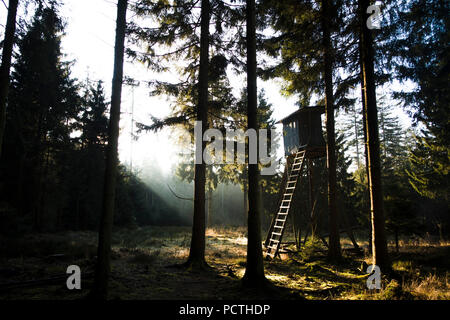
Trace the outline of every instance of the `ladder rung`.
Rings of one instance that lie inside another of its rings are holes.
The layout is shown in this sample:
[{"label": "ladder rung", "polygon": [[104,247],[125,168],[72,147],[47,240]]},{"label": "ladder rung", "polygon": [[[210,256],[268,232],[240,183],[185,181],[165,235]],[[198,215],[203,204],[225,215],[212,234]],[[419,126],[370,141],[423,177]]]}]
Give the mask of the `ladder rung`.
[{"label": "ladder rung", "polygon": [[270,241],[277,243],[278,243],[281,241],[273,239],[271,237]]},{"label": "ladder rung", "polygon": [[286,189],[288,190],[293,189],[295,189],[295,187],[287,187]]},{"label": "ladder rung", "polygon": [[280,210],[282,208],[290,208],[289,204],[288,206],[280,206]]},{"label": "ladder rung", "polygon": [[283,226],[276,226],[276,225],[272,228],[278,228],[283,229]]},{"label": "ladder rung", "polygon": [[276,235],[280,236],[283,234],[280,233],[272,232],[272,235]]},{"label": "ladder rung", "polygon": [[284,222],[287,220],[283,219],[276,219],[274,220]]}]

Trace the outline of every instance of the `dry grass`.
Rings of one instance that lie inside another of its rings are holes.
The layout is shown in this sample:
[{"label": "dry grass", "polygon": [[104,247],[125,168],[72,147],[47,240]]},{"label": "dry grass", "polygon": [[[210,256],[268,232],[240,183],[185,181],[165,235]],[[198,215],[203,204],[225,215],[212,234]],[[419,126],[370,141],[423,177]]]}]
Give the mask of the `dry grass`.
[{"label": "dry grass", "polygon": [[[113,238],[112,268],[113,272],[112,284],[114,295],[123,299],[229,299],[246,298],[245,293],[240,291],[238,284],[245,271],[247,237],[245,228],[215,227],[206,229],[206,260],[213,269],[213,274],[191,274],[183,270],[165,268],[169,266],[185,262],[188,256],[191,237],[191,227],[155,227],[151,226],[131,230],[115,230]],[[404,240],[399,254],[393,253],[393,269],[400,274],[403,280],[398,282],[383,278],[381,290],[368,290],[366,286],[367,273],[360,268],[363,261],[370,265],[371,260],[367,250],[364,257],[344,254],[344,261],[338,265],[327,263],[323,245],[319,242],[309,243],[300,253],[292,254],[285,260],[265,261],[266,276],[275,284],[309,299],[324,299],[347,300],[406,299],[450,300],[450,291],[448,275],[450,246],[450,242],[432,243],[421,240]],[[19,240],[3,241],[3,249],[14,248],[4,251],[0,268],[15,266],[18,271],[17,281],[29,277],[43,278],[54,273],[63,272],[68,263],[81,265],[83,270],[93,267],[95,252],[96,232],[71,232],[65,234],[37,235]],[[60,288],[45,287],[39,290],[28,289],[10,294],[7,299],[25,298],[40,299],[68,299],[75,298]],[[62,253],[68,258],[60,261],[48,261],[39,257]],[[352,245],[348,239],[342,238],[343,247]],[[294,236],[288,233],[286,239],[292,241]],[[364,241],[358,240],[359,245],[364,246]]]},{"label": "dry grass", "polygon": [[403,289],[409,292],[413,295],[418,299],[423,300],[450,300],[450,286],[448,274],[440,276],[435,274],[429,274],[422,279],[421,278],[417,278],[407,281],[403,285]]}]

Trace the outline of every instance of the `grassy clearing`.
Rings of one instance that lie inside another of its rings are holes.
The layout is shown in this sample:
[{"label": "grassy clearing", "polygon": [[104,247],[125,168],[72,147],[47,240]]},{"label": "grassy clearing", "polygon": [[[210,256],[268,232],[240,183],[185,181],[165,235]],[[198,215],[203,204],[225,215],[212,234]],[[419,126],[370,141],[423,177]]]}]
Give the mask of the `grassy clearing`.
[{"label": "grassy clearing", "polygon": [[[338,264],[332,264],[326,261],[326,249],[321,242],[307,242],[300,252],[291,253],[283,260],[265,261],[266,275],[284,294],[269,297],[265,293],[243,290],[239,280],[244,274],[246,262],[246,247],[247,241],[245,228],[232,228],[220,227],[208,228],[206,234],[207,239],[206,258],[213,270],[199,274],[167,266],[183,263],[189,254],[190,236],[191,229],[187,227],[146,227],[133,230],[115,230],[113,239],[111,287],[111,299],[266,299],[297,299],[301,297],[308,299],[358,300],[397,299],[450,299],[450,291],[448,274],[450,251],[450,243],[409,242],[404,241],[398,254],[391,245],[393,268],[400,276],[401,280],[383,278],[381,290],[368,290],[366,286],[366,275],[363,263],[371,263],[367,250],[364,255],[358,256],[345,251],[343,260]],[[84,272],[94,269],[97,239],[95,232],[70,232],[62,234],[46,234],[29,236],[19,239],[0,239],[0,283],[44,278],[64,273],[69,264],[78,264]],[[77,299],[87,294],[92,283],[92,279],[82,279],[82,292],[72,292],[65,289],[65,284],[16,289],[0,292],[0,299]],[[344,238],[343,247],[351,243]],[[293,237],[287,233],[287,240]]]}]

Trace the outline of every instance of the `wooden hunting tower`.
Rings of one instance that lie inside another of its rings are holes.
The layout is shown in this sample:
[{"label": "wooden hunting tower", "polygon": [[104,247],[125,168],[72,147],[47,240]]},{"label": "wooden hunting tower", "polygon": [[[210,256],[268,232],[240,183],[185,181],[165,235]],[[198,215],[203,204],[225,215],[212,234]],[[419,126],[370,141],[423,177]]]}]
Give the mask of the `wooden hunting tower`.
[{"label": "wooden hunting tower", "polygon": [[326,144],[323,136],[322,127],[321,116],[324,112],[324,107],[320,106],[309,106],[301,108],[278,122],[283,124],[283,135],[285,155],[287,157],[300,151],[310,150],[315,152],[309,154],[309,157],[320,157],[325,155],[325,148]]},{"label": "wooden hunting tower", "polygon": [[[278,211],[274,216],[269,230],[265,242],[267,257],[274,258],[278,255],[288,215],[292,205],[296,188],[299,181],[306,178],[306,182],[309,186],[309,208],[304,213],[309,221],[312,235],[316,233],[317,220],[319,215],[316,204],[320,193],[320,185],[313,187],[313,172],[314,162],[320,161],[320,158],[326,157],[326,144],[323,136],[321,116],[325,111],[323,106],[308,106],[301,108],[278,122],[283,124],[283,133],[284,147],[286,159],[285,171],[280,189],[280,196],[278,206]],[[325,239],[319,235],[319,238],[326,244]],[[304,241],[306,242],[308,235],[308,229]],[[357,246],[353,236],[351,236],[352,240]],[[297,238],[300,242],[300,233]]]}]

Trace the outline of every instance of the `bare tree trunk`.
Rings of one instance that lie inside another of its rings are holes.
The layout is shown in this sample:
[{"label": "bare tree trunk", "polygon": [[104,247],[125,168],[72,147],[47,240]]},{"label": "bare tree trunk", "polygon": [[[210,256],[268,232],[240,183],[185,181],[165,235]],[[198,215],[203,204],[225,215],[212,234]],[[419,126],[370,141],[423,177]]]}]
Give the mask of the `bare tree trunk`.
[{"label": "bare tree trunk", "polygon": [[224,202],[224,192],[225,186],[223,183],[221,186],[221,211],[222,217],[225,217]]},{"label": "bare tree trunk", "polygon": [[[243,284],[248,287],[259,287],[264,285],[267,280],[264,274],[264,269],[261,238],[261,215],[262,211],[261,202],[260,175],[258,165],[248,163],[248,196],[249,200],[247,257],[246,270],[243,279]],[[257,65],[256,56],[256,19],[255,0],[247,0],[246,6],[247,50],[247,85],[248,103],[247,107],[248,129],[258,130],[257,109],[257,80],[256,69]]]},{"label": "bare tree trunk", "polygon": [[94,286],[92,293],[93,297],[104,299],[107,298],[110,268],[111,239],[115,202],[115,195],[118,159],[118,145],[120,114],[123,73],[124,51],[124,46],[126,27],[126,16],[128,0],[118,0],[116,27],[115,46],[114,67],[112,85],[112,91],[110,115],[109,126],[108,143],[106,153],[106,163],[104,180],[103,203],[99,233],[98,256],[95,275]]},{"label": "bare tree trunk", "polygon": [[368,167],[369,187],[371,207],[372,241],[373,264],[377,265],[383,270],[390,270],[390,265],[388,257],[387,244],[385,229],[384,211],[383,204],[383,194],[381,176],[380,147],[377,112],[376,97],[376,92],[374,72],[374,54],[372,34],[365,24],[370,15],[365,12],[371,2],[368,0],[359,0],[359,5],[361,29],[361,62],[364,93],[365,109],[368,150]]},{"label": "bare tree trunk", "polygon": [[331,5],[329,0],[322,0],[322,20],[323,38],[324,60],[325,93],[326,109],[326,118],[327,140],[326,148],[327,148],[328,187],[328,201],[329,223],[329,242],[328,257],[331,259],[341,259],[341,254],[340,238],[338,225],[337,192],[336,162],[335,145],[335,131],[334,108],[333,85],[332,73],[333,63],[333,57],[330,30],[330,24],[329,20]]},{"label": "bare tree trunk", "polygon": [[2,153],[2,145],[6,121],[6,108],[9,89],[10,79],[10,72],[12,53],[13,48],[15,31],[16,27],[16,19],[18,3],[18,0],[10,0],[9,3],[6,27],[5,30],[5,35],[3,43],[2,61],[0,68],[0,158]]},{"label": "bare tree trunk", "polygon": [[211,227],[212,223],[211,219],[212,215],[212,211],[213,207],[212,202],[212,197],[213,195],[212,188],[208,188],[208,212],[207,223],[208,227]]},{"label": "bare tree trunk", "polygon": [[[363,63],[361,58],[360,61],[361,92],[362,106],[362,117],[363,127],[364,149],[364,155],[366,172],[367,180],[367,192],[364,197],[363,202],[364,200],[364,206],[369,202],[370,196],[370,186],[368,174],[368,145],[366,125],[365,102],[364,96],[365,96],[364,82],[364,78],[362,70],[363,70]],[[368,249],[370,253],[372,250],[372,234],[370,229],[369,231],[368,244],[369,242]],[[360,34],[360,38],[359,45],[360,54],[362,57],[362,34]],[[370,219],[370,212],[369,214],[369,221]]]},{"label": "bare tree trunk", "polygon": [[[205,218],[205,195],[206,173],[206,165],[202,159],[201,163],[195,164],[194,191],[194,212],[192,234],[190,253],[186,265],[189,268],[203,268],[206,266],[205,257],[205,248],[206,244],[205,233],[206,223]],[[202,0],[201,5],[201,27],[200,50],[199,90],[199,97],[197,115],[197,120],[202,122],[202,137],[208,126],[207,111],[208,113],[208,76],[209,54],[209,33],[210,11],[210,5],[209,0]],[[205,149],[206,143],[202,140],[195,143],[201,143],[201,155]]]},{"label": "bare tree trunk", "polygon": [[248,217],[248,183],[247,179],[244,179],[243,188],[244,206],[245,219],[249,218]]},{"label": "bare tree trunk", "polygon": [[308,170],[309,190],[309,207],[311,222],[311,236],[313,240],[316,236],[317,227],[317,223],[313,217],[314,217],[314,200],[315,200],[313,196],[314,192],[313,174],[312,161],[311,159],[308,159]]},{"label": "bare tree trunk", "polygon": [[354,118],[355,136],[356,145],[357,163],[357,167],[359,170],[360,166],[360,158],[359,141],[359,136],[357,122],[357,116],[356,107],[354,107],[354,111],[353,114]]}]

